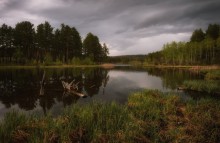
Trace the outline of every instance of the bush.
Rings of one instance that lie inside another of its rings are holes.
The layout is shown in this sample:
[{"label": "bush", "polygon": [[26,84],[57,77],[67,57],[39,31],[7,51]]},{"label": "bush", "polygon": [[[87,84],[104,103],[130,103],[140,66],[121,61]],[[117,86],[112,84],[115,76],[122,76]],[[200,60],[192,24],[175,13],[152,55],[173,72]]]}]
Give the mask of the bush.
[{"label": "bush", "polygon": [[52,57],[51,54],[47,53],[45,57],[44,64],[46,66],[54,64],[53,63]]},{"label": "bush", "polygon": [[71,64],[76,65],[80,65],[81,63],[80,59],[76,57],[75,57],[71,60]]},{"label": "bush", "polygon": [[87,57],[81,61],[81,64],[84,65],[93,65],[95,63],[90,59],[92,58]]},{"label": "bush", "polygon": [[61,61],[58,59],[57,58],[54,64],[57,65],[62,65],[63,64],[62,61]]}]

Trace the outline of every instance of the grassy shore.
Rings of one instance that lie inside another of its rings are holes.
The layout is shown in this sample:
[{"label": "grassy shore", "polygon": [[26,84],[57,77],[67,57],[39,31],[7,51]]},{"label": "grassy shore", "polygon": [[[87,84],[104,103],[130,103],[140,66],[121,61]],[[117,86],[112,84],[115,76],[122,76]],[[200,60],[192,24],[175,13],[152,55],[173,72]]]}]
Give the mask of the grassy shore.
[{"label": "grassy shore", "polygon": [[10,69],[14,68],[19,69],[26,68],[24,69],[31,68],[29,69],[34,68],[70,68],[85,67],[96,67],[109,68],[107,69],[112,68],[116,67],[115,66],[114,64],[102,64],[98,65],[99,64],[95,65],[50,65],[46,66],[42,65],[37,66],[35,65],[8,65],[0,66],[0,69],[8,69],[6,68]]},{"label": "grassy shore", "polygon": [[204,75],[204,79],[202,80],[194,80],[184,81],[183,86],[182,88],[188,90],[192,90],[197,91],[206,92],[214,94],[220,94],[220,70],[216,69],[208,70],[209,69],[204,69],[199,72],[203,75]]},{"label": "grassy shore", "polygon": [[184,84],[183,82],[184,89],[198,91],[202,92],[206,92],[214,94],[216,93],[220,94],[220,81],[208,80],[210,81],[202,80],[191,80],[189,81],[184,81]]},{"label": "grassy shore", "polygon": [[143,65],[144,67],[148,67],[163,68],[179,68],[188,69],[192,71],[197,71],[212,70],[220,70],[220,66],[218,65],[206,65],[202,66],[196,65]]},{"label": "grassy shore", "polygon": [[[80,65],[80,64],[75,65],[73,64],[68,64],[50,65],[0,65],[0,68],[34,68],[38,67],[47,68],[52,68],[73,67],[102,67],[111,68],[115,67],[115,64],[111,63],[105,63],[101,64],[92,64],[88,65],[84,64]],[[218,65],[207,65],[203,66],[191,65],[154,65],[136,64],[130,64],[133,66],[149,67],[160,68],[179,68],[188,69],[194,71],[203,71],[216,70],[220,70],[220,66]]]},{"label": "grassy shore", "polygon": [[220,70],[210,70],[212,71],[208,70],[210,71],[203,71],[204,74],[205,72],[205,79],[208,80],[220,80]]},{"label": "grassy shore", "polygon": [[128,103],[124,105],[120,105],[115,103],[99,103],[95,102],[84,106],[77,104],[66,108],[61,116],[54,118],[49,115],[45,117],[40,117],[36,115],[27,116],[21,113],[13,112],[7,113],[0,125],[0,137],[3,142],[48,142],[95,142],[99,143],[112,142],[153,142],[157,143],[164,142],[210,142],[214,143],[220,142],[220,101],[212,99],[201,99],[197,101],[192,100],[188,101],[182,100],[178,96],[170,94],[165,94],[158,91],[147,90],[142,92],[135,93],[129,96]]}]

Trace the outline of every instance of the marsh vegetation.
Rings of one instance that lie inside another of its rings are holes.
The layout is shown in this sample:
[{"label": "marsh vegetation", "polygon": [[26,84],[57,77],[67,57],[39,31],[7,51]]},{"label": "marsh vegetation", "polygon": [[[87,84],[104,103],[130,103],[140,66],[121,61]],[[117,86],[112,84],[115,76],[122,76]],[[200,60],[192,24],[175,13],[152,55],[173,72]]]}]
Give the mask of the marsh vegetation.
[{"label": "marsh vegetation", "polygon": [[[1,77],[1,86],[5,87],[1,92],[1,100],[4,105],[10,107],[17,105],[20,107],[7,112],[2,119],[0,125],[0,136],[3,142],[159,142],[219,142],[220,122],[220,101],[212,96],[204,97],[198,92],[195,99],[187,96],[184,92],[176,92],[177,87],[187,82],[197,81],[201,89],[206,89],[205,86],[220,88],[208,83],[216,82],[218,80],[209,80],[214,77],[218,76],[218,71],[203,71],[198,73],[183,69],[168,69],[123,67],[119,67],[114,69],[90,68],[71,68],[63,69],[59,68],[55,69],[50,68],[46,69],[2,69],[0,73]],[[90,97],[83,99],[76,98],[73,96],[63,95],[63,90],[59,78],[62,78],[66,81],[76,80],[76,82],[80,82],[79,87],[80,91],[86,93]],[[45,70],[45,95],[39,98],[39,83]],[[142,87],[149,88],[157,87],[159,90],[147,90],[140,92],[136,92],[143,89]],[[43,109],[44,114],[38,111],[30,112],[26,113],[40,107]],[[118,96],[113,96],[125,89],[129,90]],[[156,82],[153,86],[149,85],[147,81]],[[24,89],[29,84],[30,90]],[[60,114],[54,114],[53,110],[57,110],[55,111]],[[129,96],[130,92],[137,91]],[[111,92],[114,95],[108,96]],[[139,81],[146,82],[140,84]],[[10,92],[12,88],[15,92]],[[214,91],[209,89],[211,93]],[[63,107],[59,106],[63,103]]]},{"label": "marsh vegetation", "polygon": [[76,104],[64,109],[64,112],[59,116],[54,118],[50,114],[43,118],[34,114],[27,116],[21,113],[15,112],[7,113],[0,125],[0,136],[3,142],[83,142],[161,142],[220,142],[220,101],[208,98],[204,98],[196,101],[194,100],[184,100],[172,93],[164,93],[153,90],[145,90],[147,91],[138,92],[130,95],[126,104],[122,105],[113,102],[111,103],[104,103],[94,102],[83,106],[79,104]]}]

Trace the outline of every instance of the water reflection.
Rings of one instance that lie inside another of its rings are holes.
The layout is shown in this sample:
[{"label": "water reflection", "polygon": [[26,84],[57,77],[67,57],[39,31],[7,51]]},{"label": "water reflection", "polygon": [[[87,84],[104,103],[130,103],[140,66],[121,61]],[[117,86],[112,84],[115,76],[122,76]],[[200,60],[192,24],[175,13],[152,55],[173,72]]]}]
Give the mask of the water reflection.
[{"label": "water reflection", "polygon": [[[0,118],[6,112],[12,108],[14,108],[26,111],[41,110],[43,114],[47,114],[48,111],[54,112],[58,112],[64,107],[77,102],[86,103],[95,100],[99,100],[107,102],[110,101],[116,101],[120,103],[125,103],[129,94],[134,91],[138,91],[142,89],[158,89],[164,91],[168,91],[175,90],[177,86],[181,85],[184,80],[202,78],[197,74],[183,70],[147,68],[149,69],[127,67],[121,67],[110,70],[99,68],[86,68],[42,69],[0,69]],[[81,98],[78,96],[65,92],[60,81],[70,82],[75,79],[74,83],[78,83],[78,90],[77,92],[85,94],[89,97],[86,98]]]},{"label": "water reflection", "polygon": [[[17,105],[19,109],[28,110],[32,110],[38,106],[40,106],[45,114],[53,107],[53,105],[59,102],[62,102],[64,107],[73,103],[77,102],[80,98],[80,97],[72,95],[65,93],[62,86],[61,81],[62,80],[69,82],[73,80],[78,84],[78,92],[84,93],[91,97],[98,93],[101,86],[105,87],[109,79],[108,72],[107,70],[98,68],[86,69],[74,68],[76,69],[44,69],[46,70],[40,69],[10,69],[0,70],[0,100],[3,105],[7,108],[11,108],[15,105]],[[44,79],[42,79],[42,75],[45,75]]]},{"label": "water reflection", "polygon": [[198,79],[202,79],[202,76],[197,73],[188,71],[188,70],[172,68],[165,69],[159,68],[148,68],[147,71],[149,75],[151,75],[156,76],[161,78],[163,86],[170,89],[175,90],[177,87],[178,86],[182,85],[184,80]]}]

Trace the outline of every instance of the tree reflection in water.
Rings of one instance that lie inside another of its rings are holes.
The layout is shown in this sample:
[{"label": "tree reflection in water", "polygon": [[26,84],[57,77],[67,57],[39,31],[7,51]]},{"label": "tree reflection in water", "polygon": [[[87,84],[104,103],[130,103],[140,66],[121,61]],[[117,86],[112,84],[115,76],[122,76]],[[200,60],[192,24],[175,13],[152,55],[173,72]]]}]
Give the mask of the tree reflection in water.
[{"label": "tree reflection in water", "polygon": [[[62,79],[68,82],[72,81],[74,79],[76,84],[78,82],[78,92],[83,93],[91,97],[98,94],[99,90],[102,85],[106,86],[109,78],[108,75],[108,70],[99,68],[83,68],[85,69],[77,68],[66,68],[64,69],[44,69],[46,70],[40,69],[0,69],[0,102],[5,105],[6,108],[10,108],[15,105],[18,105],[19,108],[25,110],[32,110],[38,106],[40,106],[43,110],[45,115],[53,106],[58,103],[62,103],[64,107],[77,102],[81,97],[64,92],[61,82]],[[44,73],[45,70],[45,77],[44,84],[42,84],[42,76]]]},{"label": "tree reflection in water", "polygon": [[[164,89],[174,90],[186,80],[195,79],[201,79],[200,75],[185,70],[175,69],[139,68],[127,67],[118,67],[109,72],[109,70],[100,68],[78,68],[36,69],[0,69],[0,115],[4,112],[14,107],[20,109],[28,111],[32,111],[41,108],[45,115],[49,111],[56,111],[62,108],[78,102],[83,103],[89,102],[94,99],[100,99],[104,101],[115,101],[121,103],[125,102],[130,92],[141,90],[144,88]],[[74,83],[78,83],[78,92],[87,95],[88,97],[84,99],[72,94],[64,92],[61,80],[69,83],[75,79]],[[45,70],[45,77],[44,84],[41,84],[44,72]],[[40,89],[42,94],[40,97]]]}]

